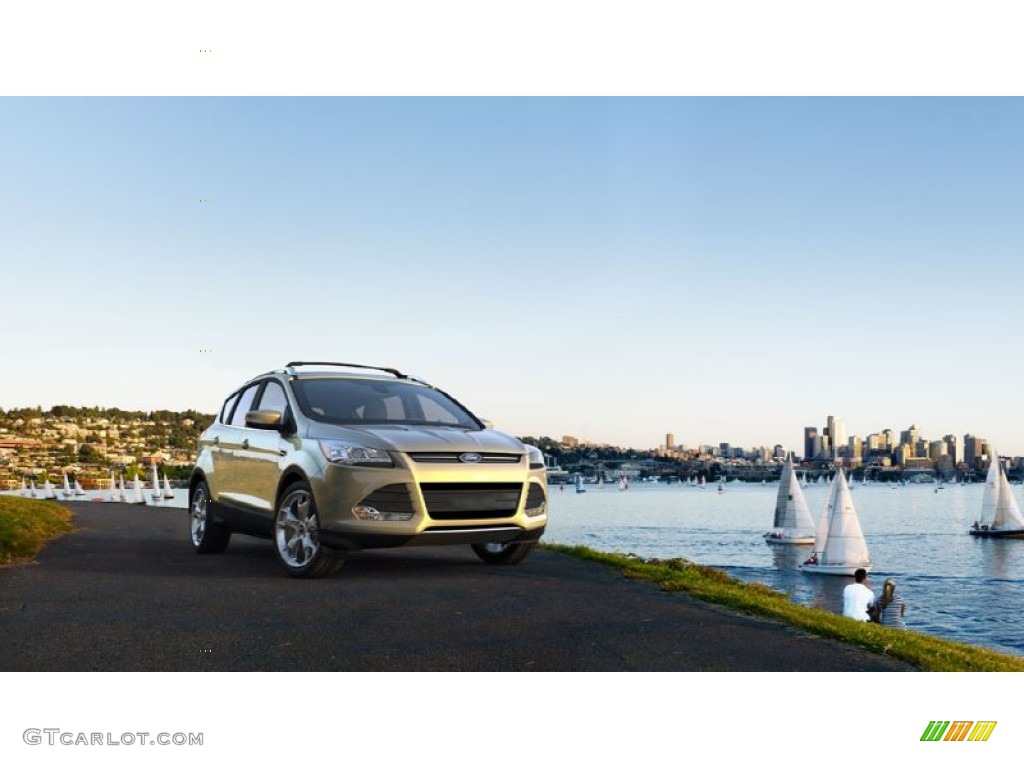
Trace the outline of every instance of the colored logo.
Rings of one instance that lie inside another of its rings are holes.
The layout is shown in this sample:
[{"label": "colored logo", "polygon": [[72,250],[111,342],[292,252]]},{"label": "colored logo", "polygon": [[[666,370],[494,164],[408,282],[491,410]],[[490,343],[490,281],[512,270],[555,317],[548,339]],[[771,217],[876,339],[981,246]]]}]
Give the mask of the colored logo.
[{"label": "colored logo", "polygon": [[481,462],[482,458],[481,454],[477,453],[462,453],[459,457],[459,461],[466,463],[476,463]]},{"label": "colored logo", "polygon": [[930,721],[920,740],[925,741],[987,741],[998,721]]}]

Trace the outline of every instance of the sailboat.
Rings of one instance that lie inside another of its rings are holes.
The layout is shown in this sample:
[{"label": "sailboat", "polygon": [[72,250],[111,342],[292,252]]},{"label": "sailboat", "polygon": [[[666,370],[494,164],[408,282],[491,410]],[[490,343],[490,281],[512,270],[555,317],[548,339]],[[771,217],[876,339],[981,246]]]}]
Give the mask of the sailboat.
[{"label": "sailboat", "polygon": [[159,478],[155,464],[154,463],[152,473],[152,491],[151,496],[155,502],[159,501],[162,495],[160,485]]},{"label": "sailboat", "polygon": [[575,489],[576,493],[584,493],[587,491],[583,487],[583,479],[581,475],[577,475],[575,481]]},{"label": "sailboat", "polygon": [[55,490],[48,477],[44,483],[44,490],[43,499],[56,499],[57,495]]},{"label": "sailboat", "polygon": [[31,478],[29,482],[30,486],[29,491],[29,495],[32,499],[37,497],[37,490],[34,483],[34,478]]},{"label": "sailboat", "polygon": [[800,566],[803,571],[833,575],[853,575],[858,568],[871,569],[870,557],[844,473],[840,467],[836,472],[829,490],[829,496],[818,523],[815,535],[814,551],[809,559]]},{"label": "sailboat", "polygon": [[136,504],[146,504],[145,497],[140,479],[139,478],[137,473],[133,480],[133,497],[131,503]]},{"label": "sailboat", "polygon": [[73,484],[73,494],[76,496],[85,496],[85,491],[76,477]]},{"label": "sailboat", "polygon": [[116,502],[120,501],[117,483],[113,470],[111,470],[110,477],[110,494],[107,501],[112,502]]},{"label": "sailboat", "polygon": [[1024,518],[1022,514],[997,454],[993,453],[986,480],[982,504],[981,519],[975,522],[969,532],[973,536],[985,538],[1024,538]]},{"label": "sailboat", "polygon": [[780,480],[776,503],[773,530],[763,535],[768,544],[799,545],[814,543],[815,524],[799,484],[792,461],[788,461],[783,470]]},{"label": "sailboat", "polygon": [[26,478],[22,477],[21,481],[20,496],[28,496],[28,490],[25,479]]},{"label": "sailboat", "polygon": [[625,476],[621,476],[619,479],[618,487],[620,491],[628,490],[628,482]]},{"label": "sailboat", "polygon": [[122,503],[127,503],[127,495],[125,489],[124,483],[123,474],[119,474],[119,485],[118,500]]},{"label": "sailboat", "polygon": [[166,476],[166,473],[163,474],[163,499],[173,499],[174,495],[173,491]]},{"label": "sailboat", "polygon": [[66,498],[72,497],[72,491],[68,477],[66,473],[63,476],[63,486],[62,495]]}]

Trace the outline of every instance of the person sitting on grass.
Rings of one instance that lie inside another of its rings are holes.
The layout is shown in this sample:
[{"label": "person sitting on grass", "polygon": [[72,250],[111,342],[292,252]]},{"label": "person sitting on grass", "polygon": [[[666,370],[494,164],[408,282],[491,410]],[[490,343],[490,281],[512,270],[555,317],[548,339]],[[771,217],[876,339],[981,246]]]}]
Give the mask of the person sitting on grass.
[{"label": "person sitting on grass", "polygon": [[873,592],[865,583],[867,579],[867,571],[863,568],[858,568],[854,574],[855,582],[845,587],[843,595],[844,604],[843,615],[856,620],[866,622],[870,621],[869,611],[875,601],[875,596]]},{"label": "person sitting on grass", "polygon": [[878,602],[880,613],[880,625],[902,629],[906,628],[904,619],[905,609],[905,600],[900,596],[895,595],[896,582],[891,578],[884,581],[883,593]]}]

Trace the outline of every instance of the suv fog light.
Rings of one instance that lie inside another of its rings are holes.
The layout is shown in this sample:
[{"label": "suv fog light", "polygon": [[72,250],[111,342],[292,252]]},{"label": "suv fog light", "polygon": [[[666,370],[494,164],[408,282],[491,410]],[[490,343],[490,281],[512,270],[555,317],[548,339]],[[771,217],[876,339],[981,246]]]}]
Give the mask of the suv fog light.
[{"label": "suv fog light", "polygon": [[365,505],[358,505],[352,508],[352,512],[355,517],[360,520],[383,521],[408,521],[413,517],[413,512],[383,512],[373,507]]},{"label": "suv fog light", "polygon": [[538,507],[534,508],[528,508],[524,510],[526,516],[531,517],[537,517],[546,514],[546,504],[542,504]]}]

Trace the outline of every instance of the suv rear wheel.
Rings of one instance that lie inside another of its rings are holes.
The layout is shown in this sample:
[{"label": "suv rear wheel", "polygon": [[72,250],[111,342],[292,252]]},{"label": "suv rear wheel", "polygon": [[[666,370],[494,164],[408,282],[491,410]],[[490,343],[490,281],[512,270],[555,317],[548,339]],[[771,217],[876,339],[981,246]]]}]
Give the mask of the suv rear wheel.
[{"label": "suv rear wheel", "polygon": [[482,561],[491,564],[515,565],[519,563],[536,548],[536,542],[512,542],[500,543],[493,542],[482,544],[471,544],[473,550]]},{"label": "suv rear wheel", "polygon": [[302,578],[312,578],[330,575],[338,570],[344,563],[343,553],[327,550],[319,541],[318,529],[319,523],[315,502],[309,485],[302,480],[292,484],[285,489],[277,508],[274,525],[274,539],[279,560],[290,575]]},{"label": "suv rear wheel", "polygon": [[210,493],[208,487],[204,481],[200,481],[196,486],[192,494],[190,509],[190,528],[191,540],[197,553],[203,554],[210,553],[222,553],[227,548],[231,535],[231,531],[210,520],[208,510],[208,504]]}]

